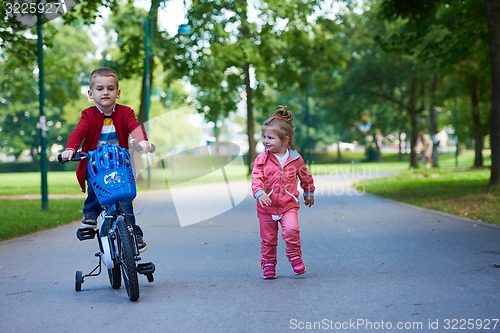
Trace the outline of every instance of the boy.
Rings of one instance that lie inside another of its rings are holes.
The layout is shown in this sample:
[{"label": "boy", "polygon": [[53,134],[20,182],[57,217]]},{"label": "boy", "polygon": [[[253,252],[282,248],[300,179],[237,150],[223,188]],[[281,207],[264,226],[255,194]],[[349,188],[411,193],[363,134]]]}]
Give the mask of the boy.
[{"label": "boy", "polygon": [[[95,106],[90,107],[82,111],[82,115],[76,127],[68,137],[66,149],[61,155],[63,160],[69,160],[80,147],[83,152],[93,151],[98,147],[105,144],[115,144],[128,149],[128,140],[129,134],[136,140],[145,152],[150,152],[151,146],[144,130],[140,125],[133,111],[130,107],[115,103],[120,96],[119,81],[118,75],[113,69],[104,67],[94,70],[89,77],[88,97],[95,102]],[[100,213],[102,208],[92,187],[88,183],[87,188],[87,197],[84,203],[83,211],[82,227],[94,228],[98,225],[96,220]],[[145,250],[147,246],[143,239],[143,233],[140,227],[136,225],[132,202],[121,202],[121,208],[130,218],[136,233],[138,247],[141,252]],[[82,192],[85,192],[85,181],[87,177],[87,170],[88,160],[84,159],[78,163],[76,173]]]}]

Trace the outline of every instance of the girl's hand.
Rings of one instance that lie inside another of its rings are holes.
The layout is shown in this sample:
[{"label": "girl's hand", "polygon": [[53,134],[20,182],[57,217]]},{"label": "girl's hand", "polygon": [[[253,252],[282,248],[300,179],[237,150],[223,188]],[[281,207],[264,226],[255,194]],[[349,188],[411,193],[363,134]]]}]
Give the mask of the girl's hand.
[{"label": "girl's hand", "polygon": [[314,203],[314,196],[304,196],[304,202],[306,206],[311,207]]},{"label": "girl's hand", "polygon": [[258,200],[261,206],[271,206],[272,202],[268,195],[264,193],[264,194],[259,197]]}]

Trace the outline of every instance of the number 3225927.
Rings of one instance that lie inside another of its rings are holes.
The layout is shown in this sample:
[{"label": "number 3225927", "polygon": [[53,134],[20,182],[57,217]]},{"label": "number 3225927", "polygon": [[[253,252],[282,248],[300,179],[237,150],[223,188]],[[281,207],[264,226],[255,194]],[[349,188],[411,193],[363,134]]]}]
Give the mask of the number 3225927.
[{"label": "number 3225927", "polygon": [[495,330],[500,321],[500,319],[443,319],[443,328],[447,330]]},{"label": "number 3225927", "polygon": [[27,15],[31,14],[33,15],[38,13],[43,14],[54,14],[59,12],[63,14],[67,11],[65,7],[64,3],[60,2],[56,3],[44,3],[38,2],[40,3],[33,2],[29,3],[25,2],[21,3],[15,2],[5,2],[6,10],[6,14],[14,14]]}]

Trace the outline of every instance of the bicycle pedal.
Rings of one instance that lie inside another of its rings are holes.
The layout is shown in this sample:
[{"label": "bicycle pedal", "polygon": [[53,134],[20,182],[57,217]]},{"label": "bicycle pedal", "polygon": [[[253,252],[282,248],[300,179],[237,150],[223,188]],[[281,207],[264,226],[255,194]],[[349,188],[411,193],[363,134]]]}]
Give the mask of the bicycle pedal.
[{"label": "bicycle pedal", "polygon": [[153,263],[149,262],[150,263],[141,263],[137,265],[137,272],[140,274],[145,275],[154,273],[155,269],[155,265]]},{"label": "bicycle pedal", "polygon": [[91,228],[79,228],[76,233],[77,238],[81,241],[92,239],[94,239],[96,234],[97,234],[96,230]]}]

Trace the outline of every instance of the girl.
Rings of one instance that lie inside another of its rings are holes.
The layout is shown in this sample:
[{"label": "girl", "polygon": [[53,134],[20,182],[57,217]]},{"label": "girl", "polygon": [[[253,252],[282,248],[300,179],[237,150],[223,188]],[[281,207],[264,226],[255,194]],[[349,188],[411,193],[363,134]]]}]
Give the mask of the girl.
[{"label": "girl", "polygon": [[264,279],[276,279],[278,229],[278,221],[281,225],[282,231],[282,237],[286,244],[286,255],[296,275],[305,273],[306,269],[302,259],[300,236],[298,221],[299,200],[298,181],[304,192],[304,201],[306,206],[312,206],[314,202],[314,185],[313,178],[306,166],[302,157],[296,150],[293,143],[294,133],[293,122],[293,116],[287,109],[285,105],[271,114],[269,118],[263,125],[262,129],[265,151],[256,157],[252,172],[252,192],[257,201],[257,213],[260,223],[261,249],[261,264]]}]

